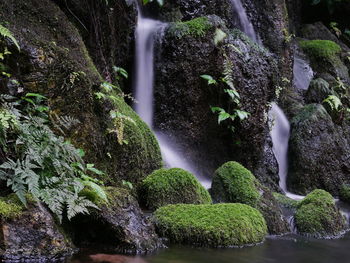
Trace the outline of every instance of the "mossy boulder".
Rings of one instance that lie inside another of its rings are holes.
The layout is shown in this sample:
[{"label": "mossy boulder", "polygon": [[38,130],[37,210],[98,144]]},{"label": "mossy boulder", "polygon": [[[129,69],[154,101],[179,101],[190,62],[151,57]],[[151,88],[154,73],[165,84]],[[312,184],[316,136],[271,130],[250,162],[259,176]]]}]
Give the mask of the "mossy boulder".
[{"label": "mossy boulder", "polygon": [[155,171],[143,180],[140,186],[140,201],[149,209],[154,210],[162,206],[170,204],[177,204],[181,203],[186,204],[210,204],[212,201],[208,192],[200,183],[195,176],[191,174],[191,173],[179,168],[173,168],[171,169],[160,169]]},{"label": "mossy boulder", "polygon": [[[19,84],[15,87],[5,84],[0,86],[2,93],[10,93],[19,97],[28,92],[38,93],[46,96],[51,109],[50,116],[56,120],[65,117],[75,118],[79,123],[61,131],[55,131],[72,142],[76,147],[84,149],[86,162],[95,163],[98,168],[110,176],[101,179],[110,185],[118,185],[122,179],[136,184],[154,170],[160,168],[162,162],[159,147],[156,139],[152,132],[147,126],[127,104],[120,89],[115,89],[115,100],[109,101],[96,99],[96,92],[101,91],[101,84],[106,81],[110,81],[114,79],[104,79],[101,72],[97,70],[77,29],[54,1],[44,0],[14,1],[5,0],[0,2],[0,21],[7,21],[7,26],[21,46],[20,54],[14,46],[8,45],[12,53],[4,63],[8,67],[13,79],[17,79]],[[133,122],[125,121],[123,133],[126,143],[120,144],[115,133],[107,132],[117,128],[110,115],[111,109],[133,120]],[[108,66],[99,64],[100,68],[104,69]],[[121,85],[115,80],[115,86]]]},{"label": "mossy boulder", "polygon": [[187,244],[199,246],[214,247],[223,247],[240,246],[259,243],[263,241],[267,231],[267,227],[264,219],[259,211],[247,205],[239,204],[194,205],[179,204],[177,205],[169,205],[158,209],[154,214],[157,230],[161,236],[169,238],[170,242],[174,243]]},{"label": "mossy boulder", "polygon": [[350,185],[348,184],[342,184],[339,191],[339,199],[344,202],[350,204]]},{"label": "mossy boulder", "polygon": [[267,223],[268,229],[270,234],[280,234],[288,232],[288,226],[282,215],[281,210],[271,191],[267,188],[260,184],[251,172],[239,163],[231,161],[224,164],[216,170],[212,184],[211,193],[214,201],[219,202],[224,202],[241,203],[249,205],[258,209],[263,215]]},{"label": "mossy boulder", "polygon": [[149,253],[161,247],[162,243],[156,233],[153,225],[148,218],[141,210],[135,197],[127,189],[123,188],[107,187],[105,190],[108,198],[107,202],[85,193],[89,196],[98,204],[99,210],[92,210],[89,215],[84,215],[80,214],[75,217],[69,222],[65,222],[64,226],[67,231],[72,237],[73,242],[79,246],[94,248],[108,249],[117,253],[136,254]]},{"label": "mossy boulder", "polygon": [[316,58],[319,59],[329,60],[333,60],[335,59],[337,55],[339,55],[341,51],[341,47],[336,43],[332,41],[328,40],[303,40],[299,43],[304,52],[305,52],[311,56]]},{"label": "mossy boulder", "polygon": [[297,208],[300,201],[296,200],[290,198],[285,195],[278,193],[274,192],[273,195],[280,206],[286,208],[295,209]]},{"label": "mossy boulder", "polygon": [[318,78],[311,81],[308,89],[305,96],[308,103],[322,103],[328,96],[332,94],[332,91],[328,82],[322,78]]},{"label": "mossy boulder", "polygon": [[70,240],[63,231],[61,227],[57,224],[55,219],[47,208],[41,204],[36,202],[32,198],[28,198],[28,204],[26,208],[13,193],[12,194],[6,197],[2,197],[0,201],[0,253],[1,259],[8,260],[11,262],[46,262],[49,260],[57,260],[65,256],[70,255],[74,252],[75,248]]},{"label": "mossy boulder", "polygon": [[298,232],[302,234],[319,238],[326,237],[334,237],[339,235],[343,233],[346,228],[346,221],[335,204],[333,197],[329,193],[325,191],[320,189],[316,189],[309,194],[299,203],[295,216],[295,222]]}]

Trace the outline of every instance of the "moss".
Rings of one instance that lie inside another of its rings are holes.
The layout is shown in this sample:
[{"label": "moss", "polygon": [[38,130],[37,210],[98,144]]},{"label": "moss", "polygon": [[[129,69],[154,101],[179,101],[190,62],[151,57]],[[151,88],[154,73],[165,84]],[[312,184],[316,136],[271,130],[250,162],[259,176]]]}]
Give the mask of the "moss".
[{"label": "moss", "polygon": [[155,212],[156,226],[161,236],[168,237],[172,243],[185,243],[200,246],[220,247],[239,246],[262,242],[267,232],[267,227],[264,219],[258,210],[243,204],[227,204],[205,205],[193,205],[179,204],[177,205],[170,205],[160,208]]},{"label": "moss", "polygon": [[183,36],[190,35],[194,37],[203,37],[213,26],[210,22],[207,17],[200,17],[184,22],[180,22],[174,23],[170,25],[169,32],[174,35],[178,38],[182,38]]},{"label": "moss", "polygon": [[0,217],[3,219],[12,219],[17,217],[20,216],[24,208],[24,207],[15,194],[12,194],[6,197],[2,197],[0,200]]},{"label": "moss", "polygon": [[300,40],[300,45],[303,50],[311,56],[315,57],[316,58],[329,60],[333,60],[341,50],[340,46],[334,42],[329,40],[302,40],[301,42]]},{"label": "moss", "polygon": [[350,185],[344,184],[340,187],[339,192],[339,199],[344,202],[349,203],[350,203]]},{"label": "moss", "polygon": [[155,171],[143,180],[140,187],[140,198],[144,203],[146,207],[153,210],[165,205],[182,203],[189,204],[210,204],[212,201],[208,192],[191,173],[179,168],[173,168],[171,169],[160,169]]},{"label": "moss", "polygon": [[258,189],[256,187],[257,180],[250,171],[237,162],[232,161],[224,164],[219,168],[217,169],[213,178],[211,193],[212,193],[214,199],[220,202],[235,202],[247,204],[253,207],[257,207],[260,196]]},{"label": "moss", "polygon": [[344,230],[346,225],[345,220],[339,211],[335,204],[334,200],[330,194],[324,190],[316,189],[305,197],[299,204],[295,216],[295,222],[299,233],[306,235],[310,235],[316,237],[324,237],[335,236],[341,234]]},{"label": "moss", "polygon": [[285,195],[278,193],[274,192],[273,195],[279,204],[281,206],[287,208],[297,208],[298,206],[300,201],[294,200],[290,198]]}]

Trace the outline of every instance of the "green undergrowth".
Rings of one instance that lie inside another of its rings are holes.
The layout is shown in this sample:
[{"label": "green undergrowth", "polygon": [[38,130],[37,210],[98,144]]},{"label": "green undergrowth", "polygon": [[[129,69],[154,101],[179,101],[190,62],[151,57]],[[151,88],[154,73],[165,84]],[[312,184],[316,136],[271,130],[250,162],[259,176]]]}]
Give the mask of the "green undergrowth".
[{"label": "green undergrowth", "polygon": [[164,168],[155,171],[141,182],[139,193],[140,193],[140,198],[144,203],[146,207],[153,210],[165,205],[182,203],[191,204],[210,204],[212,201],[208,192],[200,183],[194,175],[180,168],[164,169]]},{"label": "green undergrowth", "polygon": [[285,195],[278,193],[274,192],[273,195],[275,199],[276,199],[280,206],[287,208],[297,208],[299,204],[300,201],[294,200],[290,198]]},{"label": "green undergrowth", "polygon": [[193,205],[179,204],[177,205],[169,205],[158,209],[155,213],[156,226],[158,231],[161,236],[169,238],[170,242],[174,243],[189,244],[198,246],[215,247],[222,247],[241,246],[249,244],[261,243],[267,233],[267,227],[264,219],[259,211],[247,205],[241,204],[226,204],[204,205]]}]

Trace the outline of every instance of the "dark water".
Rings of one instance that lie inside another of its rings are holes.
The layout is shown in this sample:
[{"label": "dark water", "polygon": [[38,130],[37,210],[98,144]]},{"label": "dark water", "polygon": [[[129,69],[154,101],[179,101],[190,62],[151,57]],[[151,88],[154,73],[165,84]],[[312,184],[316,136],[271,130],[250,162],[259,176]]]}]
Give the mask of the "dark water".
[{"label": "dark water", "polygon": [[256,246],[243,248],[221,249],[209,249],[173,246],[167,249],[161,250],[154,254],[142,257],[127,257],[118,255],[94,254],[90,255],[86,254],[78,254],[68,261],[70,263],[339,263],[350,262],[350,235],[348,232],[344,237],[334,240],[321,240],[309,239],[291,235],[278,238],[268,238],[263,244]]}]

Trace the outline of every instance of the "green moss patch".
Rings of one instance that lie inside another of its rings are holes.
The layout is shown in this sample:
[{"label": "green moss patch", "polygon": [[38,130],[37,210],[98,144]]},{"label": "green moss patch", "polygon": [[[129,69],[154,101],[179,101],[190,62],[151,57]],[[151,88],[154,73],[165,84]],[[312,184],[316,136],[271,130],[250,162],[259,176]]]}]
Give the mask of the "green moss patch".
[{"label": "green moss patch", "polygon": [[146,207],[153,210],[165,205],[182,203],[187,204],[210,204],[212,201],[208,192],[199,182],[194,175],[180,168],[174,168],[170,169],[160,169],[155,171],[143,180],[140,187],[140,198],[144,203]]},{"label": "green moss patch", "polygon": [[15,194],[10,194],[10,195],[6,197],[2,197],[0,200],[0,218],[5,219],[12,219],[17,217],[20,216],[24,208],[22,204]]},{"label": "green moss patch", "polygon": [[303,50],[311,56],[318,58],[329,60],[331,60],[340,53],[341,49],[339,45],[332,41],[328,40],[302,40],[301,42],[300,40],[300,45]]},{"label": "green moss patch", "polygon": [[339,192],[339,199],[344,202],[349,203],[350,203],[350,185],[346,184],[344,184],[340,187]]},{"label": "green moss patch", "polygon": [[169,30],[170,33],[178,38],[182,38],[183,36],[190,35],[194,37],[203,37],[213,26],[210,22],[207,17],[200,17],[184,22],[177,22],[170,25]]},{"label": "green moss patch", "polygon": [[256,207],[260,198],[259,190],[256,187],[256,179],[252,173],[247,169],[243,166],[236,162],[232,161],[224,164],[219,168],[217,169],[213,178],[212,187],[211,192],[214,199],[220,202],[235,202],[242,203]]},{"label": "green moss patch", "polygon": [[298,206],[300,201],[294,200],[290,198],[285,195],[278,193],[274,192],[273,195],[279,204],[281,206],[287,208],[297,208]]},{"label": "green moss patch", "polygon": [[325,237],[336,236],[340,234],[345,230],[346,224],[345,220],[336,206],[333,197],[329,193],[325,191],[320,189],[316,189],[305,197],[299,204],[295,216],[295,222],[299,233],[310,236],[313,236],[319,238]]},{"label": "green moss patch", "polygon": [[188,244],[200,246],[221,247],[239,246],[258,243],[262,242],[267,232],[267,227],[264,219],[259,211],[249,206],[242,204],[227,204],[205,205],[191,205],[179,204],[177,205],[169,205],[158,209],[155,213],[156,223],[158,231],[161,236],[169,238],[171,242],[175,243]]}]

